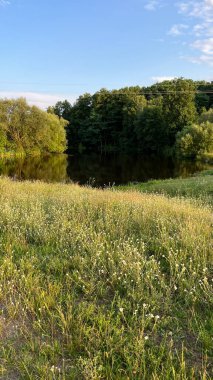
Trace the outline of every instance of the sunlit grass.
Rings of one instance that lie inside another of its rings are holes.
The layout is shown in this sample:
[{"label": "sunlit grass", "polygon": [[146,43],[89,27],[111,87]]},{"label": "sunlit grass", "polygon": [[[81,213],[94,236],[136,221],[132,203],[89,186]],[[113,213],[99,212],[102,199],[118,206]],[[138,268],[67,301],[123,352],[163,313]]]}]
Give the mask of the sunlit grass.
[{"label": "sunlit grass", "polygon": [[149,193],[162,194],[173,197],[182,197],[191,198],[192,200],[196,199],[197,200],[213,206],[213,170],[207,170],[190,177],[186,178],[182,178],[161,180],[152,180],[147,182],[135,184],[130,184],[118,187],[117,189],[124,191],[137,191]]},{"label": "sunlit grass", "polygon": [[16,182],[5,178],[0,181],[0,379],[125,379],[162,379],[211,379],[213,375],[212,368],[213,343],[212,242],[212,213],[208,205],[200,207],[190,201],[158,195],[85,188],[73,185]]}]

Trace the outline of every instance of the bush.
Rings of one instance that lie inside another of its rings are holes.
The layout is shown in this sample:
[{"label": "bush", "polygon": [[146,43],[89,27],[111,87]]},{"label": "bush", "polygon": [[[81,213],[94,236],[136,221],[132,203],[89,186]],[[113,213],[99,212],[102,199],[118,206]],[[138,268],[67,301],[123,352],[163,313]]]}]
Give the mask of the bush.
[{"label": "bush", "polygon": [[207,112],[206,110],[200,115],[199,120],[200,125],[202,123],[208,122],[207,121],[211,123],[213,123],[213,108],[210,108]]},{"label": "bush", "polygon": [[184,128],[181,132],[177,133],[176,138],[176,153],[181,156],[186,157],[190,157],[194,158],[206,152],[211,152],[213,149],[213,124],[207,121],[199,125],[193,124]]}]

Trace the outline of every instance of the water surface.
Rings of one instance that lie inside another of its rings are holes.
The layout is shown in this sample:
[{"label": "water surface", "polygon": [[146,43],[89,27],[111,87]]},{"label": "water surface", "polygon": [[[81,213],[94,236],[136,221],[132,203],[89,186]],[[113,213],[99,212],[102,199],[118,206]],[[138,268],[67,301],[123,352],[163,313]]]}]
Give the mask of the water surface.
[{"label": "water surface", "polygon": [[131,182],[143,182],[152,179],[160,179],[180,177],[186,177],[191,175],[196,172],[209,168],[209,164],[187,161],[176,161],[170,158],[142,156],[124,155],[103,155],[87,154],[73,156],[62,154],[54,154],[46,156],[20,158],[0,159],[0,175],[4,175],[12,177],[19,180],[41,180],[51,182],[65,182],[72,181],[81,184],[88,184],[96,186],[105,186],[123,184]]}]

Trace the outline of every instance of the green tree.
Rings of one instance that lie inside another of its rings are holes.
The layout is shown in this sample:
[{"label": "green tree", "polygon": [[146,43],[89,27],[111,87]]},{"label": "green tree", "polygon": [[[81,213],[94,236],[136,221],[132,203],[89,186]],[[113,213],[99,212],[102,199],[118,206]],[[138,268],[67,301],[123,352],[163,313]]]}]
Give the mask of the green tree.
[{"label": "green tree", "polygon": [[201,123],[209,121],[211,123],[213,123],[213,108],[210,108],[208,111],[204,110],[202,114],[199,117],[199,123]]},{"label": "green tree", "polygon": [[196,98],[196,105],[199,112],[200,114],[200,112],[204,106],[207,110],[212,107],[213,107],[213,82],[201,81],[197,81],[193,83],[195,83],[197,91]]},{"label": "green tree", "polygon": [[4,149],[9,151],[12,150],[19,152],[63,152],[66,148],[66,140],[65,127],[67,122],[63,119],[53,114],[47,113],[34,106],[30,108],[25,99],[20,98],[16,100],[5,99],[0,101],[0,131],[1,141],[3,141]]},{"label": "green tree", "polygon": [[[170,81],[165,81],[161,83],[157,83],[149,87],[128,87],[117,90],[109,91],[106,89],[102,89],[93,95],[85,94],[79,97],[73,107],[67,102],[58,102],[54,108],[47,111],[56,113],[55,114],[68,120],[67,134],[69,147],[77,148],[79,145],[90,151],[154,151],[173,151],[177,132],[181,131],[185,126],[196,122],[198,118],[197,108],[201,112],[201,104],[206,101],[207,97],[195,98],[196,92],[199,86],[207,84],[181,78]],[[199,108],[196,102],[199,101]]]},{"label": "green tree", "polygon": [[66,99],[65,101],[61,101],[57,102],[55,106],[53,107],[49,107],[47,110],[48,113],[53,113],[57,115],[60,119],[62,117],[64,119],[68,121],[70,120],[70,117],[72,106]]},{"label": "green tree", "polygon": [[178,155],[185,157],[190,157],[194,158],[206,152],[213,152],[213,123],[206,122],[199,125],[195,124],[190,125],[185,127],[182,131],[177,134],[176,139],[176,151]]},{"label": "green tree", "polygon": [[125,101],[122,110],[122,117],[123,123],[122,134],[122,138],[121,142],[125,151],[125,149],[133,151],[137,149],[137,136],[135,132],[135,124],[138,117],[143,111],[147,105],[147,101],[145,96],[141,95],[139,88],[130,88],[126,92]]},{"label": "green tree", "polygon": [[165,122],[167,129],[171,147],[175,143],[175,136],[177,132],[181,131],[186,125],[189,125],[196,121],[197,113],[195,103],[195,92],[196,88],[192,80],[187,80],[180,78],[172,81],[168,84],[165,83],[165,92],[163,96],[163,111]]},{"label": "green tree", "polygon": [[[79,145],[84,146],[88,146],[89,142],[89,137],[90,133],[89,130],[91,122],[90,123],[90,118],[92,107],[92,96],[88,93],[83,94],[85,95],[80,96],[72,107],[69,120],[69,124],[67,129],[68,135],[68,142],[69,148],[74,148],[78,149]],[[91,146],[94,144],[91,138]]]},{"label": "green tree", "polygon": [[144,109],[139,115],[135,123],[135,130],[137,138],[138,146],[138,150],[142,152],[150,152],[161,153],[165,147],[168,143],[167,138],[165,131],[164,120],[162,108],[162,105],[153,105],[151,104]]}]

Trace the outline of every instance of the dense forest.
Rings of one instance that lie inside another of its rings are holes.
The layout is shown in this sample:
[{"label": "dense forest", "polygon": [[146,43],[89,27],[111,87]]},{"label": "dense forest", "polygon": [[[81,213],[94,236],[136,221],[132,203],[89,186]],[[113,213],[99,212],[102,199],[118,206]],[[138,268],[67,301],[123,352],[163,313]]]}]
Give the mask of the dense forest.
[{"label": "dense forest", "polygon": [[110,91],[102,89],[93,95],[87,93],[79,97],[73,106],[67,101],[59,102],[53,107],[49,107],[47,111],[65,119],[69,122],[67,128],[68,150],[110,152],[137,152],[161,154],[171,154],[175,152],[180,155],[192,157],[204,152],[209,152],[213,150],[213,84],[204,81],[198,82],[187,79],[180,78],[169,81],[165,81],[148,87],[128,87],[117,90]]},{"label": "dense forest", "polygon": [[0,153],[12,152],[19,153],[31,153],[29,154],[51,153],[56,152],[60,153],[64,152],[67,146],[66,143],[66,136],[65,127],[68,123],[64,119],[41,110],[35,106],[31,107],[27,104],[25,99],[19,98],[21,99],[13,100],[5,99],[0,101]]}]

